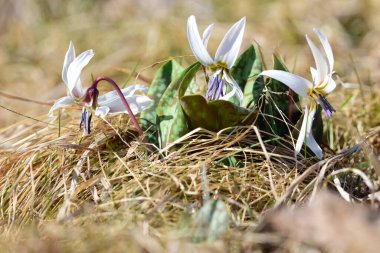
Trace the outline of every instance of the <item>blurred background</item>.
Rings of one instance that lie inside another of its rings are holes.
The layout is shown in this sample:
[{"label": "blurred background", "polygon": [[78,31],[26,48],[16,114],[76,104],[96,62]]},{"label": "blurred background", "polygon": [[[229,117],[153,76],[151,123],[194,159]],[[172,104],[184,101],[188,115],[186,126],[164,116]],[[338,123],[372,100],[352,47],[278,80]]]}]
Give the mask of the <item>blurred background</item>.
[{"label": "blurred background", "polygon": [[[271,67],[271,54],[276,47],[285,56],[288,67],[298,74],[309,75],[309,66],[314,65],[304,34],[312,34],[312,28],[318,27],[327,35],[333,48],[336,61],[335,69],[343,81],[353,83],[353,88],[358,81],[355,71],[355,65],[366,88],[372,89],[380,78],[379,70],[380,48],[380,0],[310,0],[306,1],[292,0],[242,0],[238,1],[208,0],[179,1],[173,0],[78,0],[66,1],[0,0],[0,91],[38,101],[51,102],[67,93],[60,77],[64,56],[70,40],[74,42],[77,54],[90,48],[94,49],[96,55],[82,73],[82,81],[85,87],[89,85],[92,75],[109,75],[120,84],[142,82],[129,77],[134,70],[150,80],[161,61],[167,60],[169,56],[173,57],[184,65],[190,64],[195,60],[191,55],[186,36],[186,23],[188,15],[195,14],[201,32],[209,23],[216,23],[209,45],[210,52],[215,52],[218,45],[227,29],[243,16],[247,16],[247,22],[242,51],[251,43],[257,42],[262,48],[268,67]],[[0,98],[0,105],[32,117],[47,113],[50,107],[8,98],[2,94]],[[3,127],[25,118],[0,107],[1,118],[0,126]]]}]

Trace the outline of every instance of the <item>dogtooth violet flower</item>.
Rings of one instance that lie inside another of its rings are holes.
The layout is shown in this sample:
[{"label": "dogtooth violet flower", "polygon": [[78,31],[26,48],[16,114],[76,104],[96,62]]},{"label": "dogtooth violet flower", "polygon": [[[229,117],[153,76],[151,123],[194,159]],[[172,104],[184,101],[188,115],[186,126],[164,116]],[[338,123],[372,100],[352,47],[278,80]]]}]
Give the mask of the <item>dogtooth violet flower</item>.
[{"label": "dogtooth violet flower", "polygon": [[[84,125],[84,131],[89,134],[92,115],[92,110],[95,110],[95,115],[98,116],[103,117],[110,114],[128,113],[117,91],[112,91],[100,96],[97,87],[96,87],[99,80],[107,80],[107,78],[100,79],[84,92],[80,78],[81,71],[89,62],[94,55],[93,49],[87,50],[76,57],[74,45],[70,42],[69,48],[66,53],[62,71],[62,78],[68,90],[68,95],[57,100],[51,108],[48,115],[52,115],[55,110],[76,105],[82,106],[82,116],[80,126]],[[128,103],[133,114],[137,114],[152,104],[152,100],[146,96],[142,95],[134,95],[136,91],[148,91],[147,87],[143,85],[133,85],[121,90],[122,94]]]},{"label": "dogtooth violet flower", "polygon": [[[211,71],[211,75],[208,82],[208,86],[206,94],[206,98],[209,100],[217,100],[222,99],[226,100],[236,95],[241,105],[243,98],[243,92],[232,76],[229,71],[235,62],[239,52],[243,37],[246,19],[244,17],[232,26],[225,35],[217,50],[214,58],[211,57],[207,50],[207,45],[213,28],[213,24],[209,25],[205,30],[201,39],[197,26],[195,17],[193,15],[188,18],[187,27],[187,34],[190,46],[196,58],[203,66],[208,67]],[[229,87],[233,90],[227,93],[227,87]]]},{"label": "dogtooth violet flower", "polygon": [[322,32],[317,29],[313,29],[321,42],[324,53],[317,47],[307,35],[305,35],[315,61],[316,68],[310,67],[311,73],[312,81],[288,72],[277,70],[271,70],[263,71],[261,74],[277,80],[285,84],[303,98],[307,99],[307,103],[304,112],[304,116],[302,124],[296,144],[295,153],[298,154],[305,140],[307,145],[320,160],[323,156],[322,150],[317,143],[314,138],[311,131],[312,123],[316,112],[317,104],[321,105],[328,118],[332,118],[332,113],[336,111],[328,101],[327,102],[326,96],[336,88],[336,84],[332,77],[333,73],[334,59],[331,47],[326,36]]}]

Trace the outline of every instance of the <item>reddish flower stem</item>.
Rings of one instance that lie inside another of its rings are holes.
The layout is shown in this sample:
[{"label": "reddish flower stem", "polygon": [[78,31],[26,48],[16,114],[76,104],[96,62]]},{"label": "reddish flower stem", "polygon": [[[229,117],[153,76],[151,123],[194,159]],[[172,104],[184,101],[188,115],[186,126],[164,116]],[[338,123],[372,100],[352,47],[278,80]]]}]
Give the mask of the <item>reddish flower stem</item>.
[{"label": "reddish flower stem", "polygon": [[106,81],[110,84],[111,84],[118,94],[123,103],[134,126],[140,136],[142,136],[142,139],[145,145],[150,153],[153,153],[152,147],[151,147],[149,142],[148,141],[145,137],[141,128],[128,103],[124,96],[124,95],[119,87],[111,78],[103,76],[98,76],[94,81],[92,85],[92,87],[96,88],[98,83],[101,81]]},{"label": "reddish flower stem", "polygon": [[291,123],[292,121],[292,114],[293,108],[292,110],[293,104],[293,90],[291,89],[289,89],[289,98],[288,113],[288,118]]}]

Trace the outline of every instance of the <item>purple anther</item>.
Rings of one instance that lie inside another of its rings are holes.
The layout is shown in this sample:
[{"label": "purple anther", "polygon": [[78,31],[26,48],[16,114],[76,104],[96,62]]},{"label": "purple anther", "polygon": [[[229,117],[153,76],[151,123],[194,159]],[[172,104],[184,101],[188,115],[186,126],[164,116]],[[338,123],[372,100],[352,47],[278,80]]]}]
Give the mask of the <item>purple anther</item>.
[{"label": "purple anther", "polygon": [[210,86],[209,84],[206,94],[206,98],[209,100],[212,100],[213,98],[214,90],[217,83],[218,77],[216,76],[212,76],[212,78],[210,82]]},{"label": "purple anther", "polygon": [[218,83],[218,85],[216,93],[214,97],[214,100],[218,100],[222,95],[223,87],[223,82],[221,79]]},{"label": "purple anther", "polygon": [[326,114],[327,117],[330,118],[332,117],[333,112],[337,112],[336,111],[333,107],[327,100],[325,97],[320,94],[319,93],[320,103],[321,105]]},{"label": "purple anther", "polygon": [[87,110],[84,108],[83,107],[82,112],[81,121],[79,126],[80,128],[81,130],[82,128],[83,123],[85,126],[86,124],[87,114]]}]

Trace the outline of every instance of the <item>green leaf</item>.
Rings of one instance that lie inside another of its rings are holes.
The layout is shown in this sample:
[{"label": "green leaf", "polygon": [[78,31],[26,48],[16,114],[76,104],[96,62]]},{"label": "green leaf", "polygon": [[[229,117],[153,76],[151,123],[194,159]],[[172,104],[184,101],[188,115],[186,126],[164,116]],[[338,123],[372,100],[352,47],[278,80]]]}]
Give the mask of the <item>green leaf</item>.
[{"label": "green leaf", "polygon": [[242,168],[244,166],[243,163],[234,156],[231,155],[226,157],[221,160],[220,159],[220,163],[226,166],[231,167],[240,167]]},{"label": "green leaf", "polygon": [[147,139],[152,143],[158,146],[158,133],[157,129],[158,125],[156,109],[162,96],[170,83],[180,75],[184,68],[175,61],[174,60],[170,60],[158,69],[152,82],[149,88],[147,95],[153,100],[153,104],[148,108],[141,112],[140,119],[143,131],[144,131]]},{"label": "green leaf", "polygon": [[[250,124],[257,117],[257,113],[252,111],[235,105],[231,102],[223,100],[219,100],[207,101],[203,96],[199,95],[192,95],[188,96],[181,97],[181,105],[189,121],[191,129],[201,127],[208,130],[216,132],[225,128],[235,126],[240,124],[245,125]],[[244,123],[240,122],[244,121]]]},{"label": "green leaf", "polygon": [[199,91],[199,87],[197,83],[196,84],[195,79],[193,79],[188,86],[184,95],[191,95],[197,93]]},{"label": "green leaf", "polygon": [[169,143],[177,139],[188,132],[188,128],[185,116],[179,103],[178,104],[178,99],[184,95],[198,70],[199,70],[201,64],[198,62],[193,64],[183,71],[176,79],[171,82],[169,86],[165,91],[160,100],[156,109],[158,120],[160,136],[160,146],[163,147]]},{"label": "green leaf", "polygon": [[253,107],[257,105],[259,99],[262,94],[263,89],[265,85],[264,81],[264,77],[259,75],[262,71],[262,59],[260,50],[258,48],[251,45],[237,60],[235,64],[231,69],[231,74],[236,81],[239,85],[242,90],[244,95],[243,100],[243,107]]},{"label": "green leaf", "polygon": [[322,108],[319,104],[317,107],[317,110],[313,122],[312,129],[313,135],[316,141],[319,145],[321,145],[323,138],[323,125],[322,112]]},{"label": "green leaf", "polygon": [[[263,130],[270,132],[279,136],[284,136],[285,134],[289,134],[289,130],[287,124],[297,122],[301,114],[297,108],[299,108],[299,97],[294,91],[292,97],[289,96],[289,90],[288,86],[274,79],[270,79],[268,85],[268,91],[266,95],[266,102],[263,108],[264,115],[268,115],[262,120],[259,121]],[[289,72],[287,67],[278,53],[274,53],[273,58],[274,65],[272,69],[279,70]],[[291,122],[286,119],[290,116]]]},{"label": "green leaf", "polygon": [[[278,70],[289,72],[289,71],[284,62],[281,56],[276,52],[273,55],[273,69]],[[286,92],[287,92],[289,88],[284,84],[279,81],[275,80],[276,79],[271,79],[270,84],[269,82],[269,87],[273,90],[281,92],[281,91]]]},{"label": "green leaf", "polygon": [[[282,92],[286,93],[290,92],[288,86],[276,80],[272,79],[271,85],[270,83],[269,86],[274,92]],[[282,70],[284,71],[289,72],[288,68],[286,66],[281,56],[276,52],[275,52],[273,56],[274,62],[274,69],[278,70]],[[281,94],[283,95],[278,95],[278,97],[275,96],[275,98],[282,101],[283,103],[284,112],[288,112],[289,99],[289,95],[287,94]],[[294,92],[292,97],[293,99],[293,105],[299,104],[300,100],[300,96]],[[287,97],[287,103],[283,102]],[[297,122],[298,119],[294,119],[294,122]]]},{"label": "green leaf", "polygon": [[206,241],[212,241],[216,240],[228,229],[230,220],[228,210],[226,206],[223,201],[219,200],[210,200],[205,203],[203,207],[197,212],[192,221],[192,228],[193,240],[197,242]]}]

